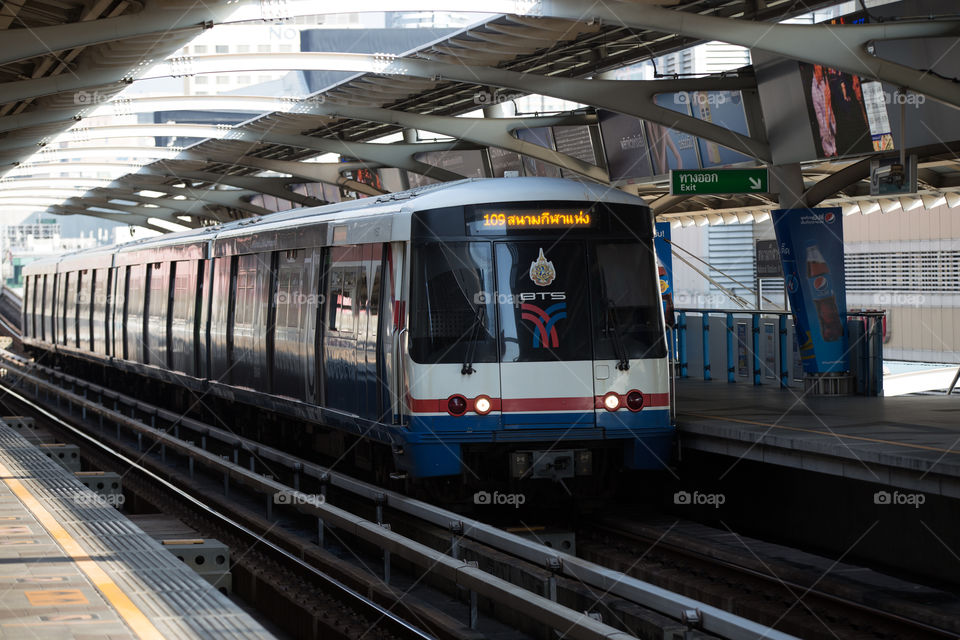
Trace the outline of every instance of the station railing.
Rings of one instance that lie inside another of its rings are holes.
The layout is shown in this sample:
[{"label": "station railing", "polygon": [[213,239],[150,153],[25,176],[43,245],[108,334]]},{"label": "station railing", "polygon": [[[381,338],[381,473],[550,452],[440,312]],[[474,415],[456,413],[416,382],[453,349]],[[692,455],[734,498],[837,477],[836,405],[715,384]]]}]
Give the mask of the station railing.
[{"label": "station railing", "polygon": [[678,378],[699,377],[707,381],[721,377],[715,375],[717,366],[725,368],[727,383],[751,380],[753,385],[776,383],[781,388],[801,386],[807,389],[813,385],[817,393],[877,396],[883,394],[883,343],[884,311],[849,311],[847,327],[850,362],[850,373],[845,375],[804,374],[796,344],[792,312],[772,310],[677,308],[674,325],[668,333],[672,357]]}]

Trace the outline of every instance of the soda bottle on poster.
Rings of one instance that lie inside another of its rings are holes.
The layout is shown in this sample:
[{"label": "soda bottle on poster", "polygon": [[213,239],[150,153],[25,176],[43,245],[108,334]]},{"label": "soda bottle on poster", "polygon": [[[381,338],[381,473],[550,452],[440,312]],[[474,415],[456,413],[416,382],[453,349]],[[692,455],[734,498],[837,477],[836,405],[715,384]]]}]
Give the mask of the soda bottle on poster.
[{"label": "soda bottle on poster", "polygon": [[828,266],[816,244],[811,244],[806,251],[806,274],[811,286],[812,299],[815,305],[820,326],[821,337],[826,342],[833,342],[843,337],[843,328]]}]

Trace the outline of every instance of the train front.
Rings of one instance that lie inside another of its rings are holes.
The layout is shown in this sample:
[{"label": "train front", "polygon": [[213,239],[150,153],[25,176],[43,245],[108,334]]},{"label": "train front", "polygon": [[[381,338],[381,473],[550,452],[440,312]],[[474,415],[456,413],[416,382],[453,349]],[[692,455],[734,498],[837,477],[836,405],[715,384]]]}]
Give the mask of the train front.
[{"label": "train front", "polygon": [[466,205],[415,212],[412,220],[406,379],[407,397],[406,443],[399,463],[418,477],[462,475],[470,485],[496,478],[600,481],[620,469],[659,469],[668,464],[674,432],[670,418],[669,373],[650,210],[643,205],[569,200]]}]

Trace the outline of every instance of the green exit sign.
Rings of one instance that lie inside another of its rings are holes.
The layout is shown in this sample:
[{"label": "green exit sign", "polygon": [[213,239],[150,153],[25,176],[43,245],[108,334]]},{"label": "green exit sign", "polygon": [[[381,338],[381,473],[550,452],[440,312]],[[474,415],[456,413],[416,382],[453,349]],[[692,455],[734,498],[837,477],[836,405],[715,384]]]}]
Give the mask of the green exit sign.
[{"label": "green exit sign", "polygon": [[755,169],[713,169],[691,170],[671,170],[671,195],[697,195],[751,193],[768,193],[768,176],[766,167]]}]

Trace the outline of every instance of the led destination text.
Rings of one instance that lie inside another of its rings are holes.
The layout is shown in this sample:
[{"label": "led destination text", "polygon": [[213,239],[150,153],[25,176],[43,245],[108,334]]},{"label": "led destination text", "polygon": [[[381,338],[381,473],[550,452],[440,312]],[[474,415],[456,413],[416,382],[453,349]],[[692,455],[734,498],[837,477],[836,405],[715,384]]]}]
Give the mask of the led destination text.
[{"label": "led destination text", "polygon": [[582,210],[576,213],[553,213],[546,211],[536,214],[511,214],[496,212],[483,214],[482,227],[496,229],[513,229],[518,228],[539,229],[586,227],[591,225],[591,214],[585,214]]}]

